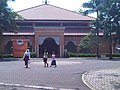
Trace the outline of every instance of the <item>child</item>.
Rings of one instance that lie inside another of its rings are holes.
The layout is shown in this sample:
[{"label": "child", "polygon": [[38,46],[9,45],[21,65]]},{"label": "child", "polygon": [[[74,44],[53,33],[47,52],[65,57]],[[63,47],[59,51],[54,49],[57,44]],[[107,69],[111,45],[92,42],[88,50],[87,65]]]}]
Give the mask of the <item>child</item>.
[{"label": "child", "polygon": [[52,59],[51,66],[49,67],[53,66],[57,67],[55,57],[54,51],[52,54]]}]

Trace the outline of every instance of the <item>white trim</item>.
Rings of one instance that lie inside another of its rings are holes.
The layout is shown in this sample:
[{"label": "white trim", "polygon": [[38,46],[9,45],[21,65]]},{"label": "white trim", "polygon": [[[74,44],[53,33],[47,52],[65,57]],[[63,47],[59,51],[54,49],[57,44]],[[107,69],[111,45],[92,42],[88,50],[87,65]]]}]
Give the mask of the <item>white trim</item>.
[{"label": "white trim", "polygon": [[[20,32],[16,33],[12,32],[14,33],[9,32],[5,32],[3,33],[4,37],[6,35],[35,35],[35,33],[33,32],[28,32],[30,33],[26,32]],[[64,33],[64,35],[72,35],[70,36],[75,35],[89,35],[89,33]],[[99,35],[103,35],[103,33],[99,33]]]},{"label": "white trim", "polygon": [[[76,35],[89,35],[89,33],[64,33],[64,35],[71,35],[69,36]],[[100,36],[104,34],[103,33],[99,33]]]},{"label": "white trim", "polygon": [[35,33],[33,32],[20,32],[16,33],[12,32],[5,32],[3,33],[4,37],[6,35],[35,35]]}]

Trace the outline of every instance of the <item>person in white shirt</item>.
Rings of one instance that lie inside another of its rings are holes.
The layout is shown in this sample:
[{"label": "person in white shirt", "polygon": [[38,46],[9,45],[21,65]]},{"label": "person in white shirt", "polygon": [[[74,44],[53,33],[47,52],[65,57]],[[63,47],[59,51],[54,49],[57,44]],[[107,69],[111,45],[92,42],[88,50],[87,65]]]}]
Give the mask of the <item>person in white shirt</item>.
[{"label": "person in white shirt", "polygon": [[52,56],[52,60],[50,68],[52,66],[53,66],[57,67],[55,58],[55,54],[53,50]]},{"label": "person in white shirt", "polygon": [[30,60],[30,53],[29,49],[27,49],[24,54],[23,59],[25,62],[25,67],[28,68],[28,60]]}]

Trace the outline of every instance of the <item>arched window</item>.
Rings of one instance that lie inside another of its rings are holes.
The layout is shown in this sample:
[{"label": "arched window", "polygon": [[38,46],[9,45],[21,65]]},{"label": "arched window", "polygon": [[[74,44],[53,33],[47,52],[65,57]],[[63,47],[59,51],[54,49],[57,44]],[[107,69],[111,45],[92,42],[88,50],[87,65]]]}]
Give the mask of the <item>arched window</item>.
[{"label": "arched window", "polygon": [[66,48],[68,52],[76,52],[76,44],[75,46],[74,42],[70,41],[66,43],[68,44],[65,45],[65,50]]},{"label": "arched window", "polygon": [[13,46],[12,41],[9,41],[5,46],[5,53],[10,54],[14,53],[13,52],[13,47],[12,49]]}]

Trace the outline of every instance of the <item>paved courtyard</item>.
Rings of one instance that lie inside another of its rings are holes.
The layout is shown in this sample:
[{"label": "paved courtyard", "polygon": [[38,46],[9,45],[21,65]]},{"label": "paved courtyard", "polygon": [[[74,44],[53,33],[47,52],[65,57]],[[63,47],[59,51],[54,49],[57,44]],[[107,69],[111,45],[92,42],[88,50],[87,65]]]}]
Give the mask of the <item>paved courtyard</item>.
[{"label": "paved courtyard", "polygon": [[[20,59],[17,61],[0,62],[0,90],[37,90],[48,90],[46,89],[53,90],[90,90],[82,81],[82,74],[88,71],[114,67],[120,67],[120,61],[116,61],[100,60],[91,59],[79,58],[70,58],[66,59],[66,58],[57,59],[57,68],[52,67],[44,68],[43,64],[42,59],[36,58],[38,59],[31,59],[30,67],[28,68],[24,68],[24,63],[22,59]],[[50,65],[51,59],[48,60],[48,61]]]},{"label": "paved courtyard", "polygon": [[83,78],[86,84],[93,90],[120,90],[120,67],[116,68],[113,68],[101,70],[92,71],[86,72],[83,76]]}]

